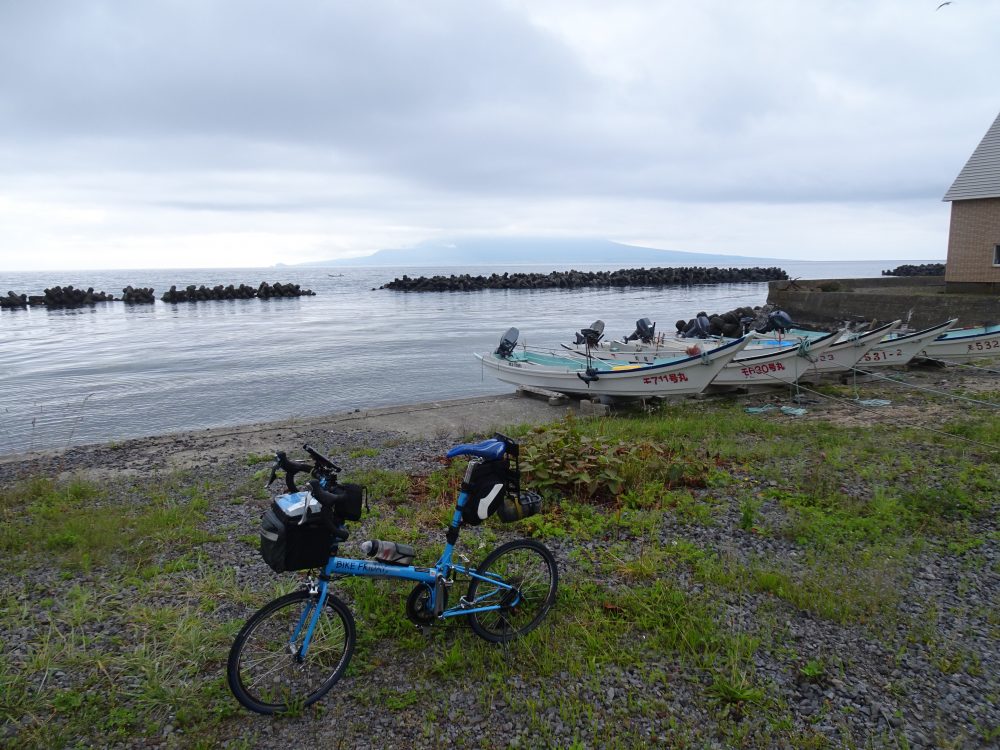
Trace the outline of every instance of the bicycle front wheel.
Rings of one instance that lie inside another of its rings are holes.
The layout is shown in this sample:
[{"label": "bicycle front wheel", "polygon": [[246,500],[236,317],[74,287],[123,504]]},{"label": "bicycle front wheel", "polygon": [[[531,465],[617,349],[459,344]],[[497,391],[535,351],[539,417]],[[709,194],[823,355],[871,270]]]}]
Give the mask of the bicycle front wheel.
[{"label": "bicycle front wheel", "polygon": [[521,539],[503,544],[488,555],[475,572],[491,580],[472,579],[466,599],[478,607],[499,605],[499,609],[470,614],[470,625],[477,635],[490,642],[507,642],[536,628],[546,616],[555,599],[558,580],[557,565],[551,552],[537,540]]},{"label": "bicycle front wheel", "polygon": [[298,591],[281,597],[264,606],[249,619],[238,634],[229,654],[227,673],[229,687],[238,701],[248,709],[265,714],[284,712],[311,705],[328,692],[345,671],[352,655],[356,637],[353,617],[345,604],[334,596],[329,595],[316,623],[306,654],[300,657],[303,641],[319,597],[306,591]]}]

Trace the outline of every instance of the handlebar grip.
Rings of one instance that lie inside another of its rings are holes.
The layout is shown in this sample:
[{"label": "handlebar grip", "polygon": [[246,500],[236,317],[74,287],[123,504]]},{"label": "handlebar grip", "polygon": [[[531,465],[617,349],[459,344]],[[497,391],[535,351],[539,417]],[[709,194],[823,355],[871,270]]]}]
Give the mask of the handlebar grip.
[{"label": "handlebar grip", "polygon": [[[310,473],[313,468],[309,463],[298,462],[288,459],[284,452],[280,451],[276,453],[276,465],[285,472],[285,481],[286,487],[291,494],[299,491],[294,482],[294,475],[300,472],[305,472]],[[274,474],[272,468],[272,481]]]},{"label": "handlebar grip", "polygon": [[338,500],[338,495],[323,489],[320,485],[319,481],[314,479],[307,483],[311,493],[325,508],[335,508]]}]

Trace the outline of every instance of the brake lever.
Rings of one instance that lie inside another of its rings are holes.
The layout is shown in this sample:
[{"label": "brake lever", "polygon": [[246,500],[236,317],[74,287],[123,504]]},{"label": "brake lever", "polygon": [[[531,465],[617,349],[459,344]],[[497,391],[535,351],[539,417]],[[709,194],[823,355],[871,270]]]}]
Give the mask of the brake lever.
[{"label": "brake lever", "polygon": [[284,469],[285,457],[284,451],[275,451],[275,458],[271,466],[270,475],[265,487],[270,487],[277,477],[276,471],[280,468]]},{"label": "brake lever", "polygon": [[288,460],[286,455],[282,450],[275,453],[275,462],[272,464],[268,482],[265,486],[269,487],[277,477],[276,471],[281,468],[284,472],[285,484],[291,494],[298,491],[294,483],[294,475],[297,470],[293,467],[293,463]]}]

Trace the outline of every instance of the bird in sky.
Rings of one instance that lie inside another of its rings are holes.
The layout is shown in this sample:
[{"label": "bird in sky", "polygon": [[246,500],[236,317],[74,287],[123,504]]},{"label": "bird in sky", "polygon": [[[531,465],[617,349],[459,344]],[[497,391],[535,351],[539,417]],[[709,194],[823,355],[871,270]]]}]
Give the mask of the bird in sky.
[{"label": "bird in sky", "polygon": [[952,0],[948,0],[945,2],[943,2],[937,6],[936,11],[941,9],[941,8],[952,4]]}]

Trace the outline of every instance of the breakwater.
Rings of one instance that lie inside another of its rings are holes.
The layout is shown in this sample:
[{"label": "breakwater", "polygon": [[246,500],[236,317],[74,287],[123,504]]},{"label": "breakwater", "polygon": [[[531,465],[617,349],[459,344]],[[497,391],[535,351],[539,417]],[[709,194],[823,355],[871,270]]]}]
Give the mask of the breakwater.
[{"label": "breakwater", "polygon": [[241,284],[237,287],[231,284],[226,286],[220,285],[208,288],[203,285],[198,287],[191,285],[179,290],[176,286],[172,286],[161,298],[163,302],[193,302],[214,300],[261,299],[306,296],[314,296],[315,293],[307,289],[303,289],[297,284],[283,284],[279,282],[272,285],[267,282],[263,282],[256,288]]},{"label": "breakwater", "polygon": [[122,301],[128,304],[151,304],[155,302],[154,288],[135,288],[130,285],[122,289]]},{"label": "breakwater", "polygon": [[959,319],[958,327],[965,327],[996,324],[998,317],[997,296],[986,294],[948,294],[942,277],[921,277],[899,278],[885,277],[881,278],[838,279],[789,282],[772,282],[769,286],[768,303],[787,312],[795,321],[823,327],[842,325],[846,322],[903,320],[911,328],[922,328],[938,324],[951,318]]},{"label": "breakwater", "polygon": [[9,290],[5,296],[0,296],[0,309],[7,308],[22,308],[26,307],[28,303],[26,294],[18,294]]},{"label": "breakwater", "polygon": [[624,269],[614,271],[556,271],[549,273],[509,273],[473,276],[469,274],[410,278],[407,274],[383,285],[379,289],[408,292],[473,291],[489,289],[564,289],[605,287],[680,286],[717,283],[762,282],[789,279],[785,271],[777,267],[729,268],[684,267]]},{"label": "breakwater", "polygon": [[114,300],[114,296],[102,291],[96,291],[91,287],[85,290],[76,288],[71,284],[65,287],[57,286],[45,289],[43,295],[35,295],[17,294],[12,291],[8,291],[5,297],[0,297],[0,308],[23,308],[29,305],[43,305],[52,309],[81,307]]},{"label": "breakwater", "polygon": [[945,276],[945,263],[928,263],[926,264],[906,264],[898,266],[891,270],[882,270],[882,276],[904,277],[925,276]]},{"label": "breakwater", "polygon": [[[47,287],[42,295],[30,295],[8,291],[6,295],[0,297],[0,308],[9,309],[25,308],[29,306],[42,306],[53,309],[76,308],[95,305],[99,302],[111,302],[120,301],[130,304],[151,304],[155,302],[154,288],[129,286],[123,287],[121,297],[116,299],[114,295],[101,291],[96,291],[91,287],[85,290],[76,288],[72,285]],[[308,296],[315,296],[314,292],[297,284],[276,282],[272,285],[264,280],[257,288],[242,284],[216,285],[212,287],[189,285],[182,289],[173,284],[162,296],[161,301],[173,303],[247,299],[263,299]]]},{"label": "breakwater", "polygon": [[[769,305],[763,306],[743,306],[725,312],[703,313],[708,322],[706,327],[699,332],[689,334],[688,338],[715,337],[738,338],[752,328],[760,328],[768,324],[767,314],[778,308]],[[697,318],[681,319],[675,321],[674,330],[670,330],[668,325],[660,325],[658,333],[670,336],[692,330]],[[642,331],[640,326],[649,319],[644,318],[636,321],[636,331],[629,336],[633,339],[649,340],[657,334],[655,329],[659,322],[652,322],[652,327]]]}]

